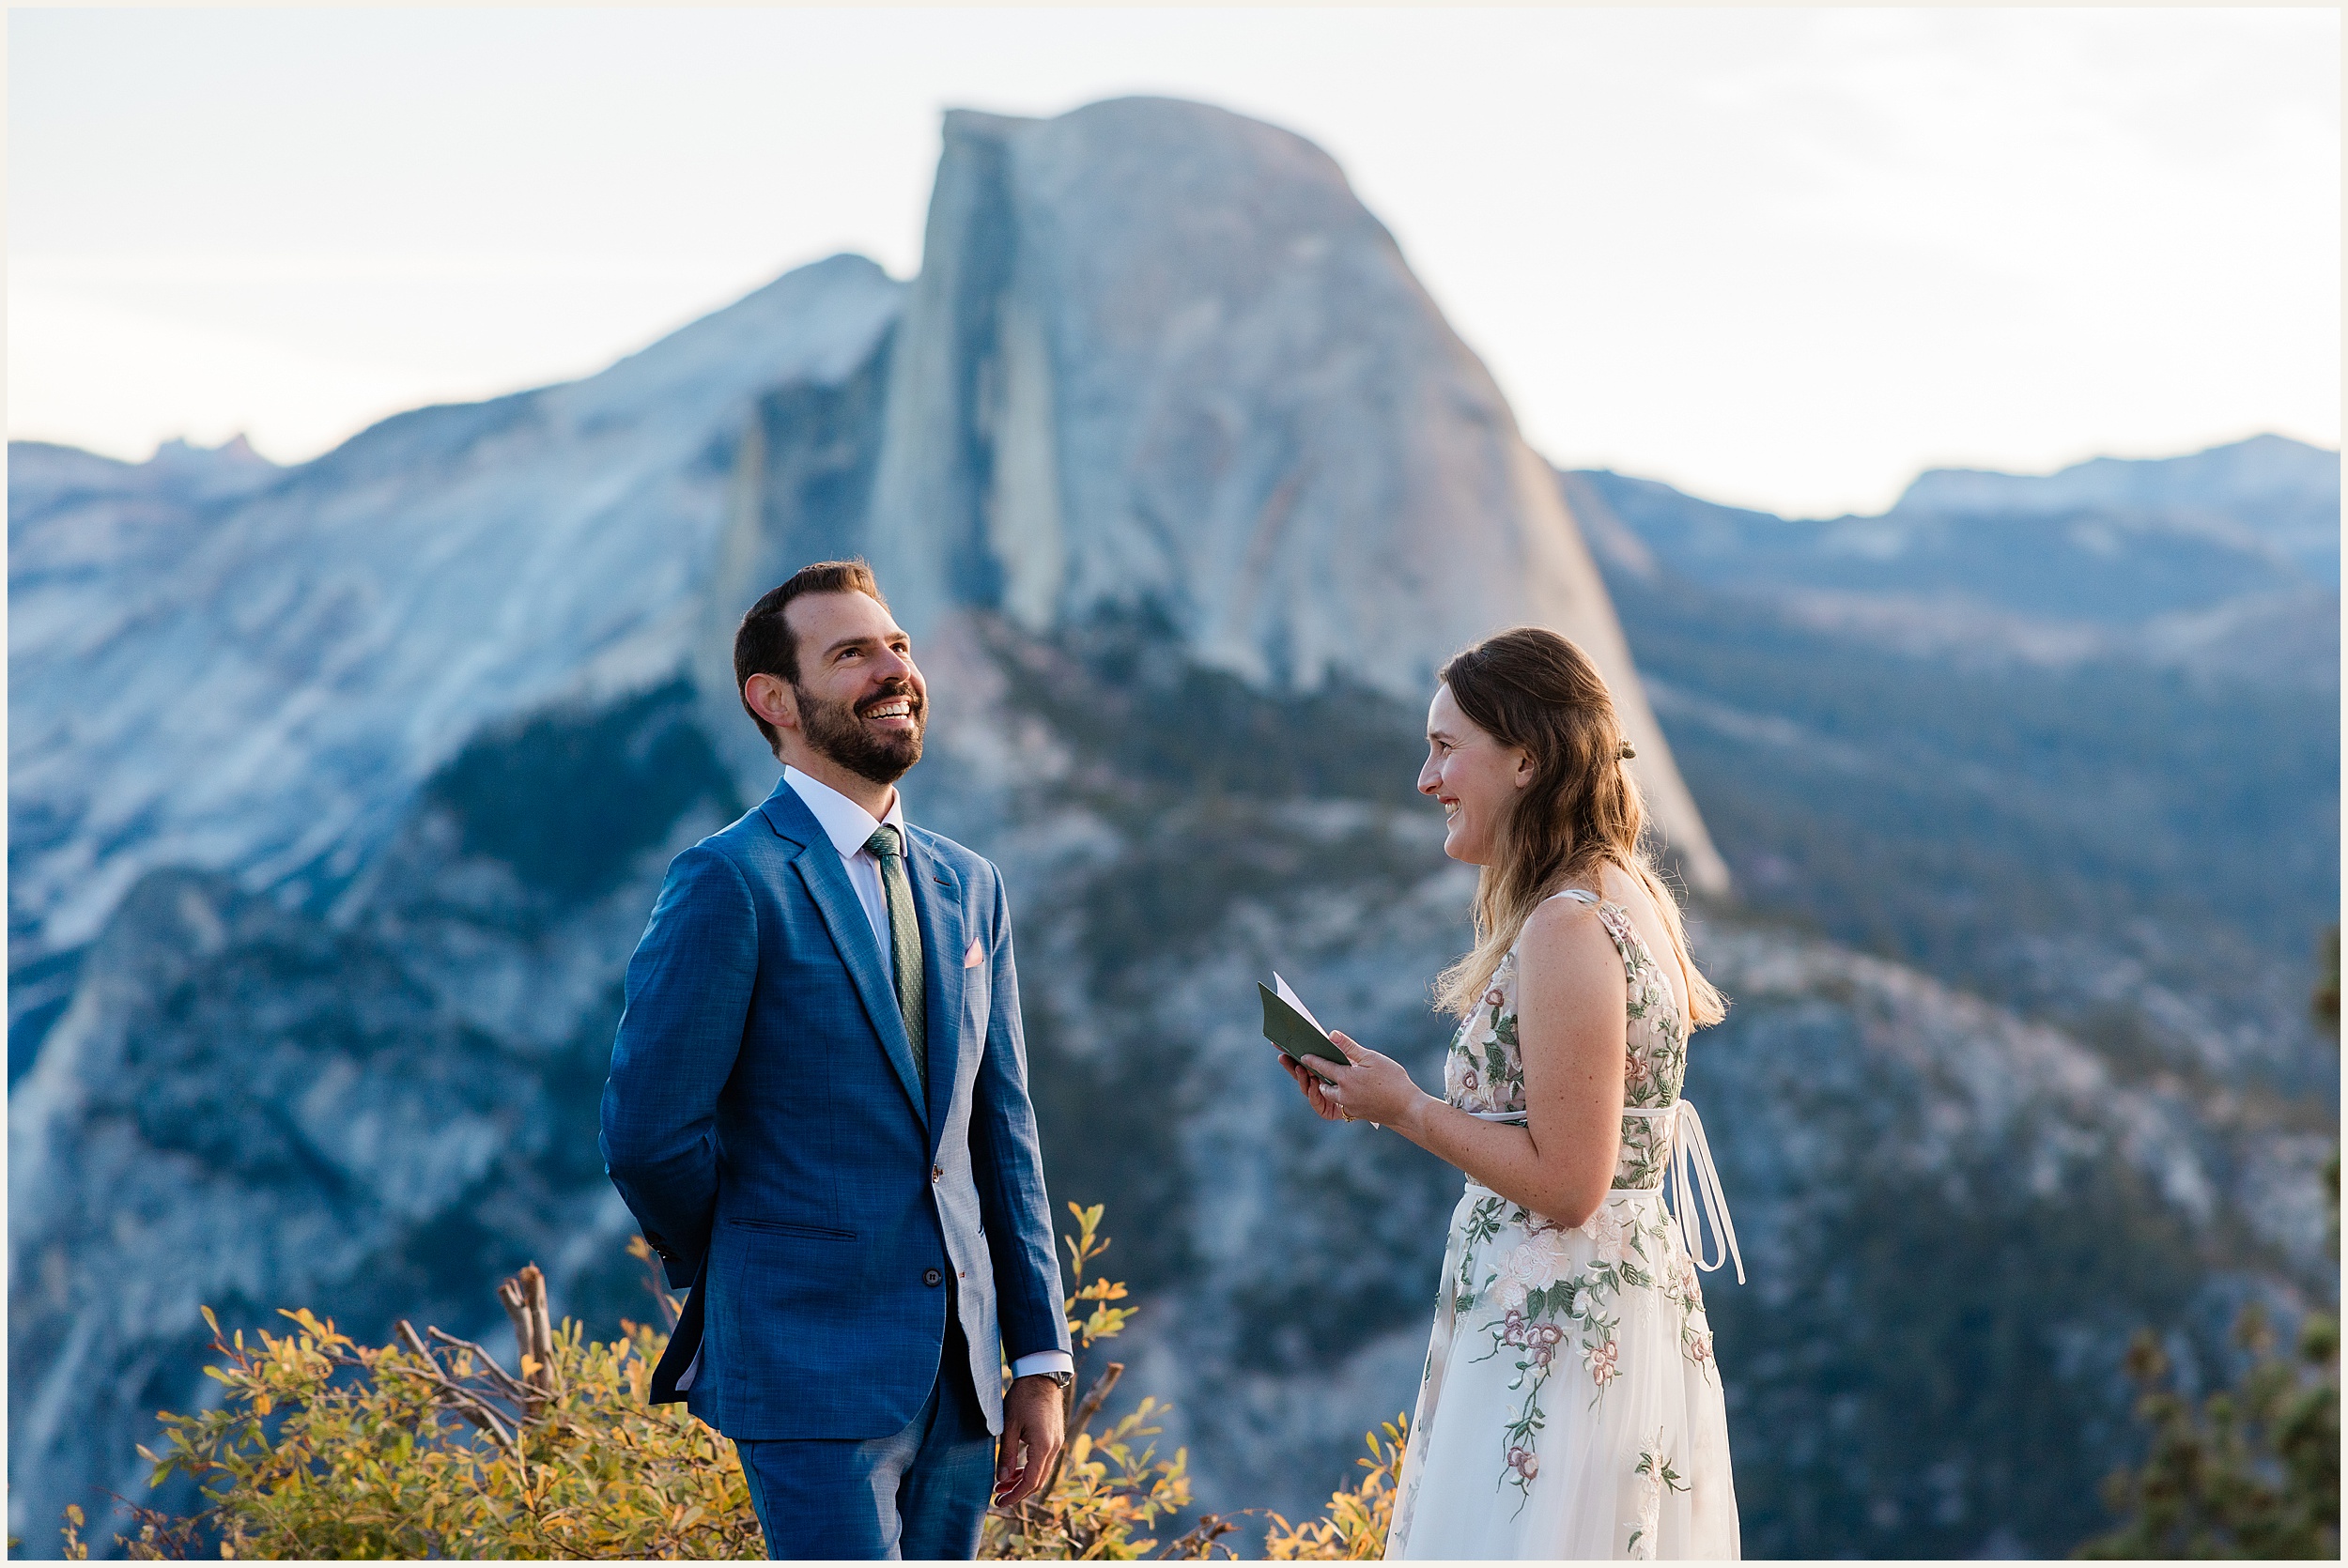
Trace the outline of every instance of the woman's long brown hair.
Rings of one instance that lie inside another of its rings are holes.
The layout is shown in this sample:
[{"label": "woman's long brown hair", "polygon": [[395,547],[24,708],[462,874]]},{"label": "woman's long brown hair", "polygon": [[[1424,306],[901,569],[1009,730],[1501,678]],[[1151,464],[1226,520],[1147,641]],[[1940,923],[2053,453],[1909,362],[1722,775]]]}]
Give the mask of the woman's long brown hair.
[{"label": "woman's long brown hair", "polygon": [[1715,1023],[1725,1015],[1725,1000],[1696,969],[1689,955],[1679,903],[1658,873],[1644,838],[1647,817],[1642,794],[1623,758],[1624,739],[1611,695],[1592,661],[1570,640],[1543,627],[1520,627],[1492,636],[1453,656],[1439,673],[1464,716],[1504,746],[1521,747],[1531,756],[1534,775],[1497,830],[1497,857],[1479,875],[1475,912],[1475,945],[1437,980],[1439,1005],[1462,1018],[1471,1012],[1532,913],[1544,899],[1580,881],[1603,893],[1602,866],[1612,863],[1645,885],[1670,937],[1682,973],[1691,1027]]}]

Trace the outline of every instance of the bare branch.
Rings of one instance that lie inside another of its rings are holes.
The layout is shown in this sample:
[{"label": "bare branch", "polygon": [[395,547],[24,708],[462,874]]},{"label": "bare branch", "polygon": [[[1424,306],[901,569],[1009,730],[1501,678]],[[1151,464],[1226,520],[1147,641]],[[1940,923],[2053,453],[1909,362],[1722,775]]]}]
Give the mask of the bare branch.
[{"label": "bare branch", "polygon": [[531,1391],[527,1385],[505,1371],[493,1355],[476,1342],[458,1338],[436,1327],[429,1327],[425,1332],[433,1339],[453,1348],[461,1348],[471,1351],[485,1368],[487,1373],[498,1385],[502,1395],[517,1401],[527,1398]]},{"label": "bare branch", "polygon": [[1087,1393],[1070,1423],[1065,1436],[1070,1443],[1085,1431],[1120,1378],[1125,1368],[1122,1362],[1111,1361]]},{"label": "bare branch", "polygon": [[553,1390],[551,1333],[543,1272],[533,1263],[499,1284],[496,1292],[512,1323],[529,1392],[524,1397],[524,1419],[535,1422]]}]

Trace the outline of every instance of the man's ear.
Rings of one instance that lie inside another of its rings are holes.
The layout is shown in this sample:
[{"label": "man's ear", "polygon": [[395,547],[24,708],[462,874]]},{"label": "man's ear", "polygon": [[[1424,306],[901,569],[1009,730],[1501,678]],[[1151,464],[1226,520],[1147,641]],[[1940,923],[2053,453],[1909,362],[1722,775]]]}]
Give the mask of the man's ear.
[{"label": "man's ear", "polygon": [[795,691],[789,684],[771,674],[756,673],[746,679],[744,689],[744,699],[758,715],[779,730],[795,731],[799,728]]}]

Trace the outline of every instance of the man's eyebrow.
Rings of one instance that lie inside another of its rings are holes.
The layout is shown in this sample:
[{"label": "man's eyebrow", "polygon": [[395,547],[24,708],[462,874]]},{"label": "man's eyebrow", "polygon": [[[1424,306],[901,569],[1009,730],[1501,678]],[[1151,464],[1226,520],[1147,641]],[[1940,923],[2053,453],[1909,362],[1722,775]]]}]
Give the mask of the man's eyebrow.
[{"label": "man's eyebrow", "polygon": [[853,636],[838,639],[824,650],[824,656],[827,657],[846,649],[899,642],[910,643],[906,634],[900,631],[886,636],[869,635]]}]

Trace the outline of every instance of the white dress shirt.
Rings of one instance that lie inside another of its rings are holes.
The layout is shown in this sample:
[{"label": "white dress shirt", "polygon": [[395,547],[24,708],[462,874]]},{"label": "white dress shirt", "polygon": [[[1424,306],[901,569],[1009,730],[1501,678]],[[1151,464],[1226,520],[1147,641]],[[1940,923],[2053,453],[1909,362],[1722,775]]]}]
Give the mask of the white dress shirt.
[{"label": "white dress shirt", "polygon": [[[895,825],[902,849],[908,842],[900,794],[893,792],[888,813],[878,820],[850,798],[794,768],[786,767],[782,777],[812,813],[842,859],[873,932],[885,975],[895,976],[893,945],[879,860],[866,846],[873,834],[883,825]],[[1055,1348],[1021,1357],[1012,1365],[1013,1376],[1074,1371],[1071,1353]]]},{"label": "white dress shirt", "polygon": [[850,798],[794,768],[786,767],[782,776],[811,812],[842,860],[873,932],[883,962],[883,974],[894,976],[893,943],[879,860],[866,846],[873,834],[883,825],[896,826],[901,849],[907,843],[901,796],[893,792],[888,816],[877,820]]}]

